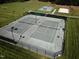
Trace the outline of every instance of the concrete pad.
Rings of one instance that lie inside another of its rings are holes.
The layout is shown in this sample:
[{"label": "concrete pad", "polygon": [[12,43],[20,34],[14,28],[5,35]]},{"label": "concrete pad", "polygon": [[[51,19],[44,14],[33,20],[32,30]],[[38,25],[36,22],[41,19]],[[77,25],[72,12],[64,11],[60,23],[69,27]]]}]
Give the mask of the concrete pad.
[{"label": "concrete pad", "polygon": [[59,8],[58,12],[61,13],[69,13],[69,9],[65,8]]}]

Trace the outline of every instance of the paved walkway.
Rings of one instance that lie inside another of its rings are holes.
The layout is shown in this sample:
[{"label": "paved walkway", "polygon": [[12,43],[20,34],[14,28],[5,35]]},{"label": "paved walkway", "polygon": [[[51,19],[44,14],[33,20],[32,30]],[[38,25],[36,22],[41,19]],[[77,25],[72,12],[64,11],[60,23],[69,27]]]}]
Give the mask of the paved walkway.
[{"label": "paved walkway", "polygon": [[52,13],[53,15],[56,11],[56,10],[55,8],[54,11]]}]

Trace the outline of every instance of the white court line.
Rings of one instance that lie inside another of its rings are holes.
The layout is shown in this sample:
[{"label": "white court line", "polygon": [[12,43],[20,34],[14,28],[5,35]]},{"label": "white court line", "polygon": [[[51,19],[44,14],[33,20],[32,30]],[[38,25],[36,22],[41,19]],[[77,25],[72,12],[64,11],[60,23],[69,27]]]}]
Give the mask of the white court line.
[{"label": "white court line", "polygon": [[54,11],[52,13],[53,15],[56,11],[56,10],[55,8]]}]

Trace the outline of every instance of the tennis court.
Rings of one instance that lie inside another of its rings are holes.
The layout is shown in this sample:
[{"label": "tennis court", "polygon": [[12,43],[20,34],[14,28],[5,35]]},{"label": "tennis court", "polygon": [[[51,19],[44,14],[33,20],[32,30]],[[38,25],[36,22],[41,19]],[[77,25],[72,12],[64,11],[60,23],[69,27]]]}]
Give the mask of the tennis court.
[{"label": "tennis court", "polygon": [[[26,15],[23,17],[5,26],[1,28],[0,29],[0,36],[6,37],[11,39],[13,40],[14,38],[17,43],[18,41],[17,45],[19,46],[23,46],[22,47],[30,49],[31,51],[38,52],[40,54],[45,55],[51,57],[55,55],[57,55],[61,53],[62,51],[62,47],[63,47],[62,43],[63,45],[64,33],[63,28],[65,28],[65,22],[63,18],[59,19],[61,18],[51,17],[41,16],[37,15],[29,14],[27,15]],[[13,29],[12,28],[12,27],[17,28],[17,30]],[[11,31],[12,30],[14,31]]]}]

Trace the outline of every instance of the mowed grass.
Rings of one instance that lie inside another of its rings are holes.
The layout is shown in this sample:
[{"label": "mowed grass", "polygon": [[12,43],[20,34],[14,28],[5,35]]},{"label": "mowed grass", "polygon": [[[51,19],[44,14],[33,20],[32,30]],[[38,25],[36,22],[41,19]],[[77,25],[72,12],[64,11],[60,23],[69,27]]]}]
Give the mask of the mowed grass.
[{"label": "mowed grass", "polygon": [[56,58],[59,59],[79,59],[79,19],[73,18],[68,18],[66,22],[66,26],[65,35],[65,41],[64,52],[63,56]]},{"label": "mowed grass", "polygon": [[0,27],[5,25],[13,21],[22,16],[23,16],[24,13],[30,10],[35,10],[41,7],[42,6],[48,5],[47,6],[51,3],[47,2],[48,3],[40,2],[39,2],[35,0],[30,0],[32,1],[22,2],[16,2],[12,3],[2,4],[0,6]]},{"label": "mowed grass", "polygon": [[64,50],[65,48],[65,54],[64,52],[65,58],[66,59],[79,59],[79,19],[71,18],[69,18],[66,24],[66,28],[65,39],[65,46]]},{"label": "mowed grass", "polygon": [[[23,16],[23,14],[29,10],[35,10],[42,6],[49,5],[54,6],[48,2],[39,2],[35,0],[30,0],[32,1],[22,2],[17,2],[4,4],[0,5],[0,27],[1,27],[13,21],[14,21],[18,18],[22,16]],[[79,19],[73,18],[68,18],[66,22],[65,38],[65,43],[64,52],[63,56],[62,56],[57,59],[79,59]],[[26,50],[22,48],[11,45],[0,41],[0,55],[1,55],[5,56],[2,58],[1,56],[0,59],[45,59],[48,57],[42,56],[41,55],[28,51],[30,50]],[[72,8],[75,8],[71,11],[70,15],[74,15],[79,16],[79,15],[78,9],[79,11],[78,7],[76,10],[75,7]]]},{"label": "mowed grass", "polygon": [[17,45],[12,45],[8,43],[6,43],[2,41],[0,41],[0,59],[50,59],[46,57],[38,54],[39,53],[35,53],[28,50],[24,49],[20,47],[15,46]]}]

